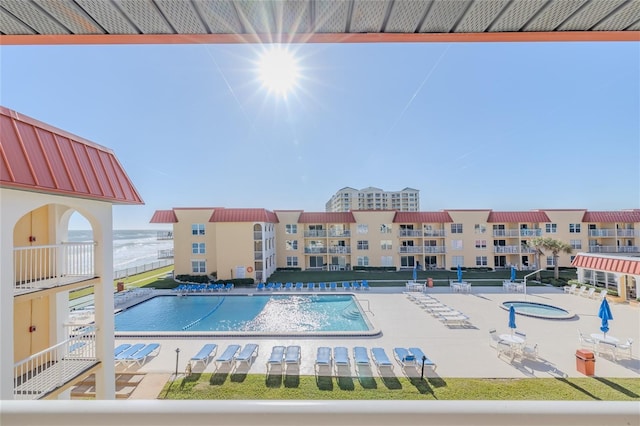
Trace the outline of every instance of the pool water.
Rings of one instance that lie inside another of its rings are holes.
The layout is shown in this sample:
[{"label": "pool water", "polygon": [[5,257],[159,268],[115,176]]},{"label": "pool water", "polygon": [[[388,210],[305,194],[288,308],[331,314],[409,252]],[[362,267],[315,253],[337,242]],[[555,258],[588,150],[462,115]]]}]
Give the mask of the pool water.
[{"label": "pool water", "polygon": [[562,308],[550,305],[532,302],[520,301],[508,301],[502,303],[502,308],[508,310],[511,305],[513,305],[517,315],[518,314],[526,316],[548,319],[571,319],[576,315]]},{"label": "pool water", "polygon": [[128,309],[115,316],[115,331],[192,332],[196,331],[207,332],[226,331],[280,333],[355,331],[367,331],[371,329],[353,295],[228,295],[190,296],[158,296]]}]

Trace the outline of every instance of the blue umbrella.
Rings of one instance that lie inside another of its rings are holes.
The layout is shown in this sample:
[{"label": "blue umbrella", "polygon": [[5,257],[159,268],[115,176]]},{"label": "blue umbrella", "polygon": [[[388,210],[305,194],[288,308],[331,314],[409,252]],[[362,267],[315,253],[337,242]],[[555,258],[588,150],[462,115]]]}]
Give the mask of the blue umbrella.
[{"label": "blue umbrella", "polygon": [[458,265],[457,268],[457,279],[460,284],[462,281],[462,270],[460,265]]},{"label": "blue umbrella", "polygon": [[511,282],[515,282],[516,278],[516,269],[513,265],[511,268],[511,275],[510,280]]},{"label": "blue umbrella", "polygon": [[517,328],[516,323],[516,314],[515,309],[513,305],[510,305],[509,312],[509,321],[508,326],[512,331]]},{"label": "blue umbrella", "polygon": [[417,266],[414,265],[413,272],[413,282],[416,282],[417,280]]},{"label": "blue umbrella", "polygon": [[600,330],[604,333],[604,337],[606,338],[606,334],[609,330],[608,321],[613,319],[613,317],[606,297],[604,297],[600,305],[598,313],[598,317],[602,319]]}]

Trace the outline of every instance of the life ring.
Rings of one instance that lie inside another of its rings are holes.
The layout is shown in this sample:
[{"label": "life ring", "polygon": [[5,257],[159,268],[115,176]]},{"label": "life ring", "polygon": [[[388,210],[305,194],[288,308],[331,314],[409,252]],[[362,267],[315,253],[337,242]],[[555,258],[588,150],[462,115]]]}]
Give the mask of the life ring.
[{"label": "life ring", "polygon": [[253,268],[250,266],[248,267],[247,268],[247,272],[249,273],[253,272]]}]

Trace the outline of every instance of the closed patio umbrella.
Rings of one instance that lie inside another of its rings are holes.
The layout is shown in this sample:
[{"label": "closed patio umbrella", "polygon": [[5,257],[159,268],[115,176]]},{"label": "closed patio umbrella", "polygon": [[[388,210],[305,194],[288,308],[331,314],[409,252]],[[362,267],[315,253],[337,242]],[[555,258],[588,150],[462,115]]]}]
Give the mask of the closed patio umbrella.
[{"label": "closed patio umbrella", "polygon": [[517,328],[516,323],[516,314],[515,309],[513,305],[510,305],[509,312],[509,319],[508,326],[511,330],[512,335],[513,334],[513,330]]},{"label": "closed patio umbrella", "polygon": [[601,318],[601,325],[600,329],[603,333],[606,339],[606,334],[609,330],[608,321],[613,319],[613,317],[606,297],[604,297],[600,305],[598,313],[598,317]]},{"label": "closed patio umbrella", "polygon": [[417,266],[414,265],[413,272],[413,282],[416,282],[417,280]]},{"label": "closed patio umbrella", "polygon": [[516,269],[513,265],[511,268],[511,272],[510,281],[513,282],[516,280]]},{"label": "closed patio umbrella", "polygon": [[460,284],[462,281],[462,270],[460,265],[458,265],[457,268],[457,280]]}]

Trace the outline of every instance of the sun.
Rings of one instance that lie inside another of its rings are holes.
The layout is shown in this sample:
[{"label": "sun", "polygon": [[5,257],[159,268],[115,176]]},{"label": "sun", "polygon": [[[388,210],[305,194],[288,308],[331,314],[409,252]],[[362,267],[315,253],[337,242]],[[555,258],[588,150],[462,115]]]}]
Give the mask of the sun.
[{"label": "sun", "polygon": [[273,46],[263,52],[258,61],[258,75],[263,86],[271,92],[285,97],[290,92],[296,87],[300,76],[300,72],[296,58],[290,50],[281,46]]}]

